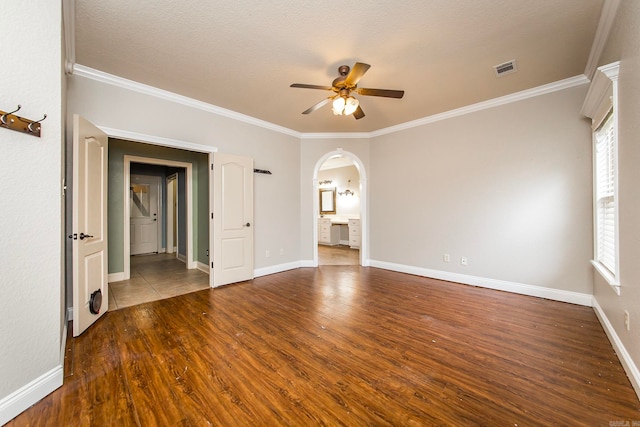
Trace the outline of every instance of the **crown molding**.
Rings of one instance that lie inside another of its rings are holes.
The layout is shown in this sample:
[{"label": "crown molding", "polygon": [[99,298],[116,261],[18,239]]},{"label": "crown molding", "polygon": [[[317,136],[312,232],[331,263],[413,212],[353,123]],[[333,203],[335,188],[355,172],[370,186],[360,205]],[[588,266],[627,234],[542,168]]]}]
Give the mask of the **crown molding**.
[{"label": "crown molding", "polygon": [[315,133],[303,133],[210,104],[110,74],[81,65],[77,63],[74,68],[74,74],[83,77],[173,102],[257,126],[304,140],[321,139],[366,139],[393,133],[499,106],[589,83],[589,79],[584,75],[580,75],[544,85],[452,110],[371,132]]},{"label": "crown molding", "polygon": [[297,131],[246,115],[191,98],[171,92],[113,75],[78,64],[75,64],[74,71],[75,75],[91,79],[103,83],[148,95],[225,117],[229,118],[277,132],[300,138],[301,134]]},{"label": "crown molding", "polygon": [[500,106],[554,92],[589,83],[587,77],[583,75],[577,76],[511,94],[448,111],[419,119],[401,124],[385,128],[370,133],[370,137],[375,137],[405,130],[448,119],[495,107]]},{"label": "crown molding", "polygon": [[65,48],[65,55],[64,68],[67,75],[73,74],[75,65],[75,0],[62,0],[62,13]]},{"label": "crown molding", "polygon": [[605,0],[598,25],[587,63],[584,73],[587,78],[592,79],[597,69],[598,63],[600,59],[611,31],[621,0]]},{"label": "crown molding", "polygon": [[317,133],[302,133],[299,139],[365,139],[370,138],[372,132],[344,132],[332,133],[328,132],[326,133],[319,132]]}]

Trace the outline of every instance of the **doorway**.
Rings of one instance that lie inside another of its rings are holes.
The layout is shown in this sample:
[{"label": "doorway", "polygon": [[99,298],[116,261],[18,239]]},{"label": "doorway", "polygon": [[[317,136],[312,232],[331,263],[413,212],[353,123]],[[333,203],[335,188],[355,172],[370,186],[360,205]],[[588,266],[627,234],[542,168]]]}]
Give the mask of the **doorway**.
[{"label": "doorway", "polygon": [[314,248],[316,265],[366,265],[366,249],[367,235],[363,232],[366,221],[366,178],[364,174],[364,167],[358,158],[352,154],[339,149],[326,155],[317,163],[314,179],[314,218],[317,230]]}]

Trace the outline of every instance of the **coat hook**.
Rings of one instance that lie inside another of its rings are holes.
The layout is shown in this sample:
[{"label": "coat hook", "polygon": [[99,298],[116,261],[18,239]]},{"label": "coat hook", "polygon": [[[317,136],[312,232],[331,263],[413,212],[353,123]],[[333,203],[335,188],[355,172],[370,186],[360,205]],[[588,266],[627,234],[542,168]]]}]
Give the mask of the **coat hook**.
[{"label": "coat hook", "polygon": [[[20,110],[22,106],[19,104],[18,103],[17,109],[11,112],[8,112],[4,114],[0,117],[1,122],[6,125],[8,125],[9,124],[6,119],[7,116],[12,114]],[[15,120],[11,119],[11,123],[12,122]]]},{"label": "coat hook", "polygon": [[39,125],[37,129],[32,128],[33,125],[41,122],[47,118],[47,116],[45,113],[44,116],[42,119],[33,122],[28,125],[28,130],[31,132],[35,132],[40,130],[40,126]]}]

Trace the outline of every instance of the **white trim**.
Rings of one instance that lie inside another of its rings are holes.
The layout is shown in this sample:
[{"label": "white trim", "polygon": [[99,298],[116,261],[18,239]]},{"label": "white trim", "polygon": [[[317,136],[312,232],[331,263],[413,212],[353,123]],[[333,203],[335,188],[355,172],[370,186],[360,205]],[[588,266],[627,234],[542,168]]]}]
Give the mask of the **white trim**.
[{"label": "white trim", "polygon": [[381,129],[370,133],[369,137],[375,137],[405,130],[448,119],[508,104],[551,93],[588,83],[589,81],[584,74],[559,81],[514,93],[504,96],[481,102],[419,119],[393,126]]},{"label": "white trim", "polygon": [[76,63],[73,74],[100,82],[162,99],[179,104],[243,122],[292,136],[296,137],[300,137],[300,133],[296,131],[262,120],[240,113],[174,93],[120,77],[97,70]]},{"label": "white trim", "polygon": [[186,263],[187,258],[186,257],[185,255],[181,254],[178,252],[176,252],[176,258],[180,261],[184,263]]},{"label": "white trim", "polygon": [[193,217],[196,211],[193,206],[193,164],[180,161],[124,155],[123,165],[124,173],[124,204],[124,246],[123,250],[124,254],[124,268],[125,280],[130,279],[130,226],[129,222],[130,202],[129,194],[130,182],[130,166],[132,162],[139,163],[181,167],[186,169],[186,248],[187,252],[185,261],[188,269],[192,269],[196,268],[194,256],[195,237],[193,231]]},{"label": "white trim", "polygon": [[607,100],[607,97],[613,96],[613,82],[618,79],[620,61],[600,67],[595,71],[581,110],[581,114],[595,121],[599,120],[598,116],[601,112],[603,104],[607,106],[611,106],[612,100]]},{"label": "white trim", "polygon": [[[299,267],[302,268],[313,268],[318,267],[318,263],[316,258],[315,262],[314,260],[300,260],[299,263],[300,264]],[[316,228],[316,232],[317,234],[317,230]]]},{"label": "white trim", "polygon": [[[584,75],[577,76],[485,101],[389,127],[370,132],[318,133],[303,133],[210,104],[113,75],[78,64],[76,64],[74,74],[107,84],[141,93],[240,121],[302,139],[365,139],[388,134],[487,109],[523,100],[588,83],[589,79]],[[154,141],[144,134],[141,139],[136,139],[135,133],[115,130],[97,126],[111,136],[143,142]],[[160,141],[173,141],[169,139],[157,137],[156,145],[164,145]],[[202,151],[205,146],[193,143],[195,151]],[[124,132],[120,136],[109,132]]]},{"label": "white trim", "polygon": [[112,138],[124,139],[129,141],[146,143],[161,146],[199,152],[206,153],[217,152],[217,148],[212,146],[171,139],[153,135],[144,134],[106,127],[104,126],[96,126]]},{"label": "white trim", "polygon": [[371,137],[372,132],[334,132],[336,133],[328,132],[326,133],[318,132],[316,133],[303,133],[299,136],[301,140],[302,139],[366,139]]},{"label": "white trim", "polygon": [[370,265],[374,267],[405,273],[469,285],[498,290],[519,294],[543,298],[586,306],[591,306],[593,298],[591,294],[581,293],[525,284],[495,279],[485,278],[463,274],[436,270],[381,261],[371,260]]},{"label": "white trim", "polygon": [[368,221],[368,197],[367,176],[365,166],[358,156],[341,148],[335,150],[325,154],[316,163],[313,174],[313,179],[312,183],[313,187],[312,193],[313,197],[312,224],[313,228],[312,232],[313,254],[313,261],[316,267],[318,264],[318,234],[319,200],[316,196],[319,190],[318,175],[321,167],[326,160],[330,158],[340,156],[348,158],[352,161],[359,173],[360,216],[361,242],[359,253],[360,263],[361,266],[368,266],[369,258],[369,244],[368,240],[369,236]]},{"label": "white trim", "polygon": [[620,0],[605,0],[596,32],[584,73],[587,78],[592,79],[596,71],[597,66],[610,34],[617,12],[619,6],[621,2]]},{"label": "white trim", "polygon": [[49,371],[7,396],[0,401],[0,425],[4,425],[21,413],[61,386],[62,387],[64,371],[62,365],[58,365]]},{"label": "white trim", "polygon": [[590,260],[591,263],[595,269],[600,275],[613,289],[617,295],[620,295],[620,283],[614,275],[605,267],[599,262],[595,260]]},{"label": "white trim", "polygon": [[296,261],[282,264],[269,266],[256,269],[254,269],[254,277],[259,277],[267,275],[274,274],[303,267],[313,267],[309,265],[302,265],[306,261]]},{"label": "white trim", "polygon": [[63,26],[65,46],[65,56],[64,67],[66,75],[71,75],[74,71],[76,58],[75,51],[75,0],[62,0]]},{"label": "white trim", "polygon": [[209,265],[201,262],[197,260],[196,264],[196,268],[201,271],[207,274],[209,274],[210,270]]},{"label": "white trim", "polygon": [[596,314],[618,357],[639,399],[640,397],[640,371],[629,354],[616,332],[594,295],[592,305]]},{"label": "white trim", "polygon": [[125,272],[117,272],[115,273],[109,273],[108,276],[108,281],[109,283],[113,282],[117,282],[127,280]]}]

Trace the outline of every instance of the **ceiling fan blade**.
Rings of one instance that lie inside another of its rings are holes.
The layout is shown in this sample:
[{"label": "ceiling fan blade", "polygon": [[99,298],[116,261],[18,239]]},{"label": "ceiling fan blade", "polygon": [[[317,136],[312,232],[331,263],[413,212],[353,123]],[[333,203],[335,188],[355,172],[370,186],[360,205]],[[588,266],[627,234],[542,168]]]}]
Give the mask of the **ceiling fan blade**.
[{"label": "ceiling fan blade", "polygon": [[309,114],[314,111],[322,107],[328,103],[334,97],[329,97],[327,98],[322,100],[314,105],[303,112],[301,113],[304,114]]},{"label": "ceiling fan blade", "polygon": [[313,89],[328,90],[332,90],[332,87],[316,85],[304,84],[299,84],[295,83],[290,85],[290,87],[295,88],[304,88]]},{"label": "ceiling fan blade", "polygon": [[345,79],[345,84],[348,86],[355,86],[362,77],[367,71],[370,67],[370,65],[364,63],[356,62]]},{"label": "ceiling fan blade", "polygon": [[355,90],[359,95],[370,96],[377,96],[382,97],[395,98],[399,99],[403,97],[405,91],[401,90],[375,89],[366,88],[359,88]]},{"label": "ceiling fan blade", "polygon": [[353,114],[354,118],[357,120],[362,118],[366,115],[365,114],[361,107],[359,105],[358,107]]}]

